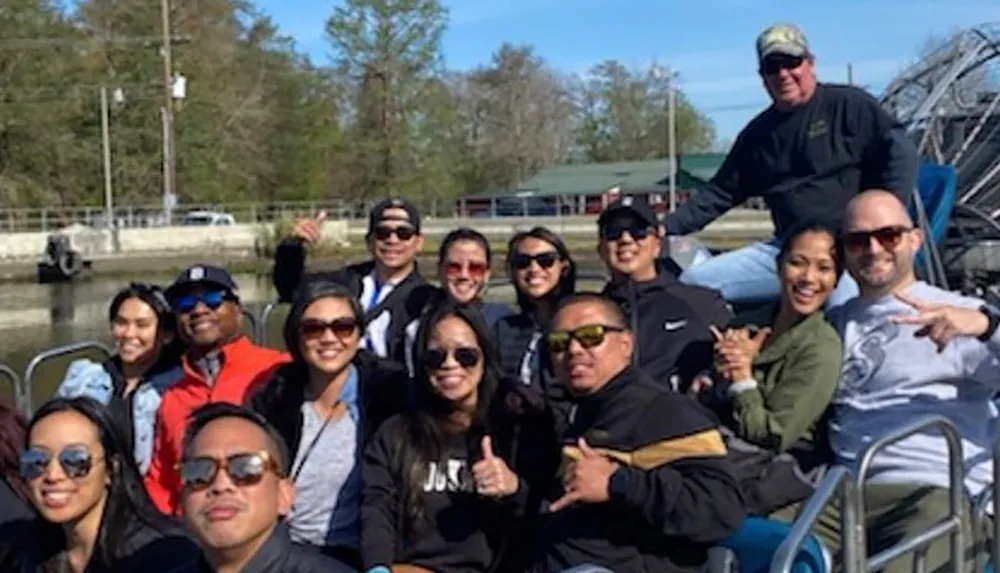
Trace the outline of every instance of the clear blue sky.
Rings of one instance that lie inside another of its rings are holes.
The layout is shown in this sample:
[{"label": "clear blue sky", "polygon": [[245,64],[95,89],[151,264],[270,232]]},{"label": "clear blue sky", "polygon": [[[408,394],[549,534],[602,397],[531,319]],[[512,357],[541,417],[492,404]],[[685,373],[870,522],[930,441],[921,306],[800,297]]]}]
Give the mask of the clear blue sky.
[{"label": "clear blue sky", "polygon": [[[817,56],[821,80],[845,81],[847,63],[853,63],[855,81],[877,93],[916,56],[929,37],[946,35],[977,24],[1000,20],[1000,0],[501,0],[443,0],[452,15],[443,44],[448,67],[467,70],[489,61],[490,55],[502,42],[529,43],[554,66],[567,71],[585,71],[593,64],[612,57],[638,66],[656,61],[679,71],[683,88],[696,105],[715,121],[720,139],[730,139],[768,101],[755,74],[754,38],[761,29],[777,21],[793,21],[803,28]],[[338,0],[256,0],[257,6],[273,17],[283,32],[296,38],[300,49],[310,55],[316,63],[328,62],[329,48],[324,36],[325,22]]]}]

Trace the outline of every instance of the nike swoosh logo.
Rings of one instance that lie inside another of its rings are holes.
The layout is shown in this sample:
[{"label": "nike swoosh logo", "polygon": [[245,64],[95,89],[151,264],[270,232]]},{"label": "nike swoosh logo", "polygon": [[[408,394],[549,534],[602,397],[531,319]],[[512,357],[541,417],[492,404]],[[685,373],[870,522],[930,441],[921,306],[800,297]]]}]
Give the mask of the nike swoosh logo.
[{"label": "nike swoosh logo", "polygon": [[688,321],[686,320],[680,320],[676,321],[668,321],[664,323],[664,331],[673,331],[678,330],[686,325]]}]

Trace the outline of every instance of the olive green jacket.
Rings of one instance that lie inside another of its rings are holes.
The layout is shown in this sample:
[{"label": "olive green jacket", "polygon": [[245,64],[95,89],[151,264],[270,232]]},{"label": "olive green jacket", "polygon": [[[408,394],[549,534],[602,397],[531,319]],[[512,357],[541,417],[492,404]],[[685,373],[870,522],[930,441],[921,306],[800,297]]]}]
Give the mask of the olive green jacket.
[{"label": "olive green jacket", "polygon": [[842,359],[842,345],[840,337],[821,312],[816,312],[769,343],[753,361],[754,382],[735,384],[730,388],[732,429],[737,436],[760,447],[777,452],[784,452],[797,444],[814,446],[816,425],[832,400],[839,379]]}]

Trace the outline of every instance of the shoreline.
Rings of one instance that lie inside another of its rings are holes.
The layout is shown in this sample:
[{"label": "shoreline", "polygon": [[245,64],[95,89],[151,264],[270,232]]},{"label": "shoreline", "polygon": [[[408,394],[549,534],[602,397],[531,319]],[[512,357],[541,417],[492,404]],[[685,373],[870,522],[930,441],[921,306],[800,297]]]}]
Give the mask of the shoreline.
[{"label": "shoreline", "polygon": [[[83,273],[77,280],[85,281],[92,278],[132,277],[138,274],[176,275],[188,267],[199,262],[216,264],[226,267],[231,273],[269,275],[273,267],[273,258],[259,256],[254,253],[235,253],[231,252],[206,255],[165,253],[158,256],[105,258],[93,261],[91,269]],[[369,255],[363,244],[333,249],[323,249],[308,258],[307,267],[311,269],[335,269],[347,264],[367,259]],[[0,262],[0,284],[37,284],[37,261],[22,261]],[[568,247],[580,260],[597,259],[593,241],[568,237],[566,241]],[[740,247],[750,242],[745,239],[706,240],[706,245],[713,250],[724,251]],[[436,241],[426,241],[420,261],[433,263],[438,247]],[[494,270],[506,254],[506,243],[493,246]]]}]

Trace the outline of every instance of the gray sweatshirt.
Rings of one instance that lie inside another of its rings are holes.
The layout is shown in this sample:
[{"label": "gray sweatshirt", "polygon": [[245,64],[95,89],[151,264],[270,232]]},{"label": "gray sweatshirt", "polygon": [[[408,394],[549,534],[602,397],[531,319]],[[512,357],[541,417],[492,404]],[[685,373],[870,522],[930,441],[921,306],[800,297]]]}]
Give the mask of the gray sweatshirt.
[{"label": "gray sweatshirt", "polygon": [[[954,423],[962,437],[966,476],[965,484],[970,495],[978,495],[992,482],[991,443],[998,412],[992,398],[1000,386],[1000,332],[987,343],[968,337],[954,339],[940,354],[930,339],[915,337],[918,326],[896,324],[889,319],[894,315],[914,313],[913,308],[891,296],[875,300],[854,299],[831,311],[830,319],[842,337],[845,352],[840,383],[834,397],[830,441],[839,463],[853,466],[866,446],[889,430],[911,421],[920,415],[939,414]],[[912,436],[887,448],[873,460],[869,483],[912,484],[948,487],[948,464],[946,441],[935,430]],[[983,301],[943,290],[918,281],[906,289],[905,294],[924,302],[979,308]]]}]

